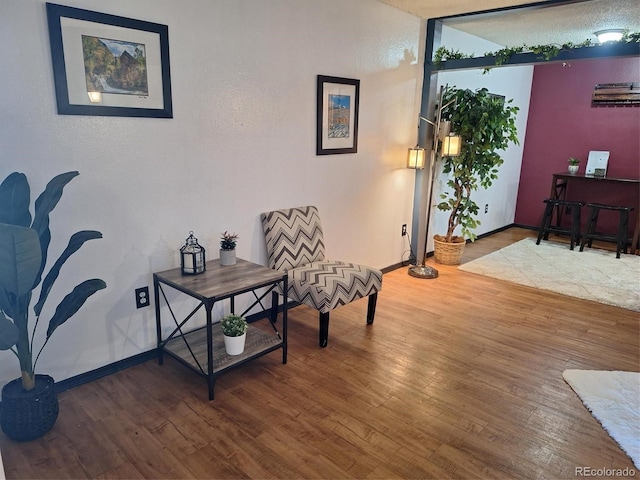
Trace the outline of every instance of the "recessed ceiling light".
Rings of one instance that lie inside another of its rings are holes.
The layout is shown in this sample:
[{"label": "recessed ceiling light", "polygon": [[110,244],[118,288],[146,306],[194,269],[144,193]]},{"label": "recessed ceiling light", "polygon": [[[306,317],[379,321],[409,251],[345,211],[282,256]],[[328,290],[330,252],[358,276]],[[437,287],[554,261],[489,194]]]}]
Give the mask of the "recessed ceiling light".
[{"label": "recessed ceiling light", "polygon": [[621,40],[624,34],[625,30],[623,29],[606,29],[595,32],[599,42],[602,43]]}]

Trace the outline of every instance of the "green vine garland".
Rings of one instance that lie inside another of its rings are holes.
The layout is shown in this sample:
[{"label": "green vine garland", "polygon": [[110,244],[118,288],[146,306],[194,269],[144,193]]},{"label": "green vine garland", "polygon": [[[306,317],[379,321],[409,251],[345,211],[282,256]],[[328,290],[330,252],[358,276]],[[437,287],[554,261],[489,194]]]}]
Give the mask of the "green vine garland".
[{"label": "green vine garland", "polygon": [[[506,47],[494,52],[487,52],[482,55],[486,57],[495,56],[495,65],[502,65],[508,62],[513,55],[528,52],[537,54],[539,60],[549,61],[556,57],[562,52],[585,47],[597,46],[601,44],[594,44],[589,38],[583,42],[576,44],[569,42],[562,44],[553,44],[530,46],[525,45],[512,47]],[[473,53],[469,55],[463,53],[458,50],[451,50],[441,45],[436,51],[433,58],[433,64],[436,68],[440,68],[443,62],[450,60],[475,58]],[[625,32],[620,42],[633,43],[640,43],[640,32],[635,32],[631,33]],[[488,73],[492,67],[486,67],[483,73]]]}]

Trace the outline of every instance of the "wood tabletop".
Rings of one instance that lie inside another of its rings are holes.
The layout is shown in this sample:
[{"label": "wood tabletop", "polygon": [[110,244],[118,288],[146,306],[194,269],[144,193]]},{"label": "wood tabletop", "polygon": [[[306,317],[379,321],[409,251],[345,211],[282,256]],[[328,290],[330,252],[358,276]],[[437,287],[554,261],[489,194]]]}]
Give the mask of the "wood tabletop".
[{"label": "wood tabletop", "polygon": [[636,184],[640,184],[640,179],[636,178],[627,178],[601,177],[596,176],[592,175],[576,174],[572,174],[568,172],[564,172],[560,173],[553,173],[554,180],[559,179],[569,179],[582,180],[589,181],[589,180],[605,182],[616,182]]},{"label": "wood tabletop", "polygon": [[222,266],[218,259],[206,262],[206,271],[196,275],[182,275],[180,267],[153,274],[161,282],[202,299],[216,300],[225,298],[282,280],[285,274],[279,271],[238,258],[236,265]]}]

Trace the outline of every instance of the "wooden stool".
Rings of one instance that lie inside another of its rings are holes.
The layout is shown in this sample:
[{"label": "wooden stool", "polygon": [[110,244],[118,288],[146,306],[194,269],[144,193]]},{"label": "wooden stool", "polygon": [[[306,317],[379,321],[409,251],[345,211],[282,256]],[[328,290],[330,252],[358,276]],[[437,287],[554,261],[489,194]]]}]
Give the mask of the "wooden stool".
[{"label": "wooden stool", "polygon": [[[589,208],[589,217],[585,233],[582,239],[579,251],[583,251],[585,244],[591,249],[593,239],[616,243],[616,258],[620,258],[621,250],[626,254],[629,243],[628,231],[629,215],[633,209],[632,207],[614,206],[594,203],[590,203],[586,206]],[[596,232],[597,221],[600,210],[607,210],[619,212],[619,220],[618,229],[616,234],[609,234],[600,232]]]},{"label": "wooden stool", "polygon": [[[536,244],[539,246],[541,239],[548,240],[549,233],[566,234],[570,235],[570,249],[573,250],[580,240],[581,208],[585,203],[577,201],[568,201],[557,199],[545,199],[544,202],[546,205],[542,221],[540,226]],[[570,227],[564,227],[557,225],[552,225],[553,214],[555,209],[557,211],[558,225],[563,211],[567,207],[571,208],[571,216],[572,218]]]}]

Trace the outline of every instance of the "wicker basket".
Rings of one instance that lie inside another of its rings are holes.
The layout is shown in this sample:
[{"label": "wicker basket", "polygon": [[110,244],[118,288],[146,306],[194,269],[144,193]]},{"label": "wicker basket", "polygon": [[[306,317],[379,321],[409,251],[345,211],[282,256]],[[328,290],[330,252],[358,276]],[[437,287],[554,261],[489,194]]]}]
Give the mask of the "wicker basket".
[{"label": "wicker basket", "polygon": [[463,254],[466,243],[463,238],[461,242],[450,243],[442,241],[435,236],[434,239],[434,257],[436,262],[445,265],[459,265]]},{"label": "wicker basket", "polygon": [[6,436],[16,441],[29,441],[41,437],[53,427],[58,416],[59,408],[58,400],[53,379],[47,375],[36,375],[36,387],[30,391],[23,391],[20,378],[6,384],[2,390],[2,401],[0,407],[0,425]]}]

